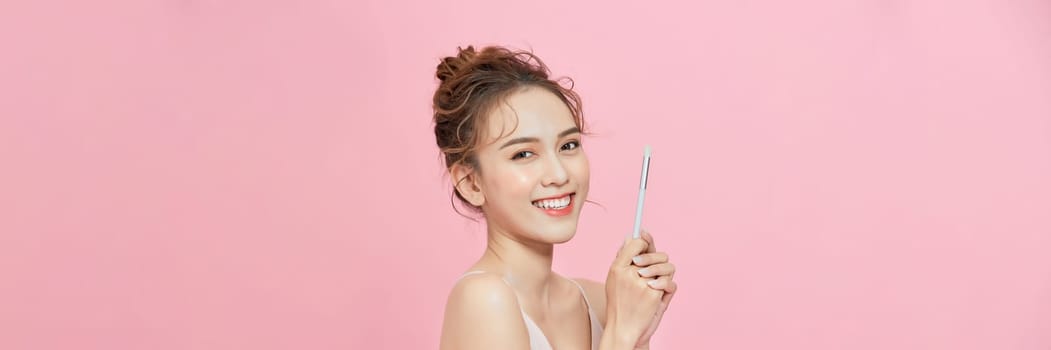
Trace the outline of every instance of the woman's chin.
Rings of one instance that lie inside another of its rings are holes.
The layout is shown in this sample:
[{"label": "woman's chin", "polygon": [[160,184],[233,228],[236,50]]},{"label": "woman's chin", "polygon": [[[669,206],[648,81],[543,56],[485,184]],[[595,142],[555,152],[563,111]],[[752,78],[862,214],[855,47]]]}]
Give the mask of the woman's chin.
[{"label": "woman's chin", "polygon": [[570,235],[565,235],[561,236],[553,237],[549,240],[550,243],[555,244],[560,244],[565,243],[571,240],[575,234],[568,234]]},{"label": "woman's chin", "polygon": [[576,226],[575,224],[570,227],[565,227],[553,228],[545,232],[539,232],[538,237],[540,237],[543,241],[554,244],[559,244],[567,242],[575,236],[576,232]]}]

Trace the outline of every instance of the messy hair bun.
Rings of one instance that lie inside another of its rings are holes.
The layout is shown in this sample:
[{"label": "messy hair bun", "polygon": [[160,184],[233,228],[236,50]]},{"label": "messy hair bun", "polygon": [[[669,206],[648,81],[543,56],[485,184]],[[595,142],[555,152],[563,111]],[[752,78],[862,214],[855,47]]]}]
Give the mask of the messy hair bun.
[{"label": "messy hair bun", "polygon": [[[583,132],[584,128],[580,97],[572,90],[573,82],[571,78],[549,79],[549,68],[536,56],[530,52],[513,50],[498,46],[488,46],[477,52],[472,45],[465,48],[458,48],[458,55],[442,58],[436,69],[436,76],[440,83],[433,96],[434,128],[437,144],[444,157],[445,165],[448,171],[457,165],[467,166],[479,172],[475,151],[480,142],[481,130],[486,130],[489,114],[499,102],[521,89],[531,87],[542,88],[558,96],[568,107],[578,128]],[[464,206],[480,213],[480,208],[473,206],[454,188],[453,192]],[[563,86],[560,81],[566,81],[568,86]],[[456,179],[457,183],[465,179]]]},{"label": "messy hair bun", "polygon": [[441,63],[438,65],[436,75],[441,82],[444,82],[448,80],[469,63],[477,55],[472,45],[464,49],[460,49],[456,57],[447,57],[443,58]]}]

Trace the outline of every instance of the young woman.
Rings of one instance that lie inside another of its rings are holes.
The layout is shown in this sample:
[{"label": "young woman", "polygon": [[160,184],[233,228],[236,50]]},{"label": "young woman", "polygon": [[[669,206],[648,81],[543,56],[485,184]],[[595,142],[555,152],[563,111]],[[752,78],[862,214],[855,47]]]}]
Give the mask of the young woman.
[{"label": "young woman", "polygon": [[605,284],[566,278],[552,271],[553,245],[568,241],[575,235],[579,215],[588,195],[590,167],[581,142],[584,128],[579,97],[570,89],[549,78],[548,68],[532,53],[491,46],[478,51],[469,46],[454,57],[445,57],[436,69],[440,85],[434,95],[435,136],[462,206],[484,217],[487,227],[487,248],[479,259],[454,286],[447,301],[440,348],[444,349],[648,349],[649,341],[675,292],[674,267],[665,253],[657,252],[651,236],[645,232],[642,239],[626,239],[610,266]]}]

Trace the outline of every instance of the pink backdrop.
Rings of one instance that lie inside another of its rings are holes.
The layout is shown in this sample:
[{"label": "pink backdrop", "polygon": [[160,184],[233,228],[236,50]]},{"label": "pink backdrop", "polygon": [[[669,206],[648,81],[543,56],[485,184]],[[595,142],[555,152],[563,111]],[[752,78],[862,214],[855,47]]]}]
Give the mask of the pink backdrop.
[{"label": "pink backdrop", "polygon": [[655,150],[645,224],[678,264],[681,291],[653,343],[656,349],[1051,349],[1051,4],[1045,1],[733,1],[611,5],[607,1],[498,3],[494,1],[123,1],[5,1],[0,9],[0,349],[295,349],[436,348],[447,290],[483,247],[484,229],[453,214],[432,133],[429,110],[435,64],[458,45],[497,43],[533,49],[560,74],[575,77],[594,136],[585,141],[592,165],[592,198],[606,206],[586,208],[577,238],[557,250],[556,271],[599,280],[631,223],[642,145],[651,143]]}]

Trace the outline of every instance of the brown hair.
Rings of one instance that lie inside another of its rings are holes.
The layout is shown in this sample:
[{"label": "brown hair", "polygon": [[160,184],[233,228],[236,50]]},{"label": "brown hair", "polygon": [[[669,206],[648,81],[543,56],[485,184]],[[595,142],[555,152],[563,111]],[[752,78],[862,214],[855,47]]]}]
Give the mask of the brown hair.
[{"label": "brown hair", "polygon": [[[458,164],[467,166],[477,173],[479,169],[475,152],[487,127],[488,115],[497,105],[513,93],[532,87],[542,88],[558,96],[568,107],[578,128],[584,133],[583,117],[580,98],[573,90],[573,80],[567,77],[556,79],[549,78],[550,70],[537,56],[527,51],[517,51],[497,46],[484,47],[479,53],[471,45],[466,48],[459,48],[456,57],[444,57],[437,67],[436,77],[441,81],[433,97],[434,128],[437,144],[444,157],[444,162],[447,170]],[[467,201],[454,187],[452,192],[464,205],[477,213],[481,210]],[[567,81],[569,86],[562,86],[561,81]],[[462,215],[453,202],[454,209]],[[456,183],[462,182],[465,178],[460,178]]]}]

